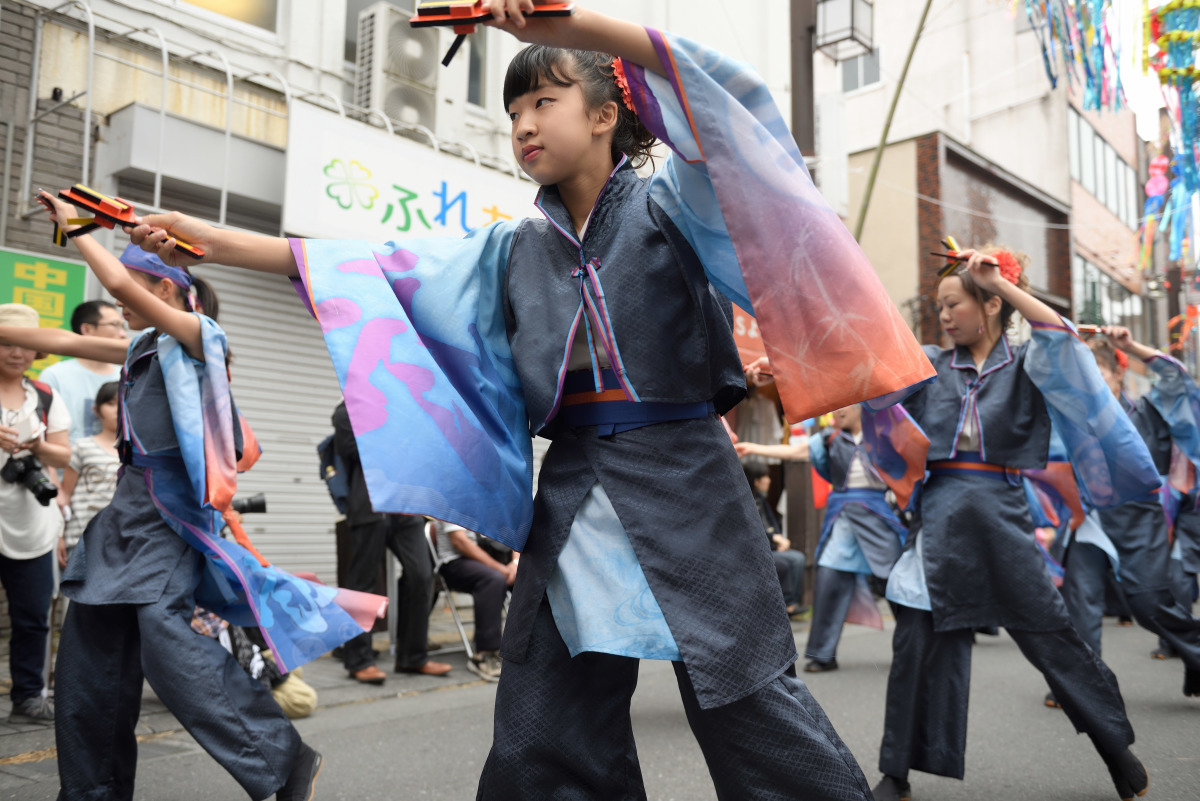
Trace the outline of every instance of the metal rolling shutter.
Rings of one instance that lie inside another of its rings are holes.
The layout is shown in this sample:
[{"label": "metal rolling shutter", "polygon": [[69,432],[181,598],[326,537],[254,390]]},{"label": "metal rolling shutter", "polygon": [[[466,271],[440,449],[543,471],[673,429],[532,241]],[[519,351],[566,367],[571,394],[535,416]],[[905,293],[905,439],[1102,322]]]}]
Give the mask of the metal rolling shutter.
[{"label": "metal rolling shutter", "polygon": [[196,272],[212,284],[220,299],[220,323],[228,335],[234,358],[232,388],[235,400],[256,434],[265,453],[254,468],[239,477],[239,498],[261,492],[266,494],[268,513],[245,516],[245,529],[265,557],[286,570],[313,572],[325,583],[336,583],[335,524],[340,517],[318,475],[317,444],[332,431],[331,414],[342,396],[317,323],[306,312],[288,281],[282,277],[220,266],[200,267]]}]

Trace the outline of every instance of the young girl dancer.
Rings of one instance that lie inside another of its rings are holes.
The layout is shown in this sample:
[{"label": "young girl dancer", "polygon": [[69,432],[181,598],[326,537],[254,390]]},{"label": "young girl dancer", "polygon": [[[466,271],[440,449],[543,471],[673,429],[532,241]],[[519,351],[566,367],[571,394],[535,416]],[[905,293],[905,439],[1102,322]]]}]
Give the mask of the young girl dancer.
[{"label": "young girl dancer", "polygon": [[[1024,290],[1019,258],[1000,250],[992,256],[965,250],[966,264],[942,279],[937,289],[941,325],[955,346],[946,350],[926,346],[940,378],[896,407],[869,417],[867,426],[876,455],[885,455],[892,442],[890,423],[917,424],[928,442],[928,471],[910,541],[889,578],[888,598],[895,603],[896,627],[879,767],[885,775],[874,791],[877,801],[911,798],[907,773],[912,769],[958,778],[963,777],[972,634],[979,627],[1003,626],[1048,683],[1077,730],[1088,734],[1102,757],[1123,800],[1143,793],[1148,785],[1146,770],[1128,748],[1134,738],[1114,676],[1077,634],[1037,550],[1020,471],[1046,466],[1052,418],[1095,505],[1106,508],[1157,488],[1158,479],[1144,446],[1104,385],[1085,346],[1057,314]],[[1020,312],[1033,328],[1033,341],[1013,348],[1004,336],[1014,312]]]},{"label": "young girl dancer", "polygon": [[[121,305],[130,327],[144,332],[131,343],[51,329],[0,329],[0,340],[54,353],[124,364],[120,393],[122,471],[111,504],[91,520],[62,577],[62,592],[72,600],[63,628],[57,671],[57,740],[62,799],[131,798],[137,757],[136,735],[143,678],[199,743],[230,772],[252,798],[308,799],[321,763],[321,756],[305,744],[264,686],[249,677],[216,641],[194,635],[189,624],[197,602],[242,625],[261,625],[283,669],[291,669],[361,632],[380,605],[355,618],[338,605],[367,600],[305,582],[266,564],[256,552],[218,536],[236,486],[236,470],[255,461],[259,449],[244,429],[228,390],[226,337],[216,323],[217,299],[206,283],[131,245],[119,261],[87,234],[72,238],[97,278]],[[64,231],[73,231],[74,208],[43,192],[40,197]]]},{"label": "young girl dancer", "polygon": [[[1088,341],[1103,379],[1142,437],[1163,480],[1162,492],[1170,492],[1173,484],[1187,492],[1195,486],[1195,465],[1200,463],[1200,390],[1176,359],[1133,340],[1127,327],[1112,326],[1102,328],[1104,335]],[[1172,572],[1172,545],[1168,532],[1168,520],[1158,491],[1113,508],[1099,510],[1099,523],[1113,550],[1122,591],[1138,624],[1153,632],[1182,657],[1185,668],[1183,692],[1187,696],[1200,696],[1200,620],[1191,611],[1191,598],[1185,593],[1172,593],[1179,576]],[[1109,559],[1101,555],[1079,561],[1069,552],[1065,584],[1075,590],[1067,595],[1068,606],[1080,629],[1095,638],[1093,648],[1099,652],[1100,622],[1103,612],[1103,587]],[[1142,361],[1159,377],[1150,393],[1133,402],[1123,392],[1124,369],[1115,349]]]},{"label": "young girl dancer", "polygon": [[[864,449],[861,409],[856,405],[833,411],[834,428],[809,437],[803,447],[817,472],[832,485],[816,553],[817,562],[812,623],[805,651],[807,672],[813,673],[837,670],[836,649],[848,613],[854,622],[883,627],[867,578],[873,576],[885,582],[901,552],[906,530],[885,498],[887,488]],[[767,446],[744,448],[740,442],[737,451],[782,457],[783,452]],[[796,446],[776,446],[780,449]]]},{"label": "young girl dancer", "polygon": [[[325,333],[343,388],[376,509],[427,514],[493,537],[523,552],[504,638],[493,747],[480,782],[480,799],[645,798],[628,714],[640,658],[672,659],[688,716],[722,798],[864,799],[870,792],[853,758],[793,670],[795,647],[767,546],[733,449],[718,417],[746,393],[724,295],[752,308],[776,357],[776,377],[794,418],[897,391],[931,377],[931,369],[853,241],[810,184],[798,151],[761,81],[739,65],[686,41],[580,9],[573,17],[524,20],[530,0],[491,3],[497,26],[535,45],[515,58],[504,84],[515,158],[543,187],[535,203],[547,219],[494,224],[459,240],[416,240],[379,246],[363,243],[271,240],[217,230],[178,214],[148,217],[133,232],[134,240],[172,260],[173,234],[203,247],[214,261],[296,276]],[[530,504],[529,432],[554,439]],[[640,178],[632,166],[645,160],[655,134],[674,151],[654,178]],[[833,320],[814,338],[800,320]]]}]

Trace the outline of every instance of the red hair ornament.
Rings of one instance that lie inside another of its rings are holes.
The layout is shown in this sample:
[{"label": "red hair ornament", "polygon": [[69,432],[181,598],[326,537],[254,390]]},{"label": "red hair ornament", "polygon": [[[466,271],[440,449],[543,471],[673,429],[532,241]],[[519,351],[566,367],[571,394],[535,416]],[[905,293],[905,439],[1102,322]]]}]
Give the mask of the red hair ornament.
[{"label": "red hair ornament", "polygon": [[1019,279],[1023,271],[1016,257],[1010,251],[999,251],[990,255],[997,261],[999,271],[1002,277],[1013,285],[1018,285]]},{"label": "red hair ornament", "polygon": [[614,58],[612,62],[613,78],[621,92],[624,105],[632,112],[636,113],[636,109],[634,105],[632,95],[621,58]]}]

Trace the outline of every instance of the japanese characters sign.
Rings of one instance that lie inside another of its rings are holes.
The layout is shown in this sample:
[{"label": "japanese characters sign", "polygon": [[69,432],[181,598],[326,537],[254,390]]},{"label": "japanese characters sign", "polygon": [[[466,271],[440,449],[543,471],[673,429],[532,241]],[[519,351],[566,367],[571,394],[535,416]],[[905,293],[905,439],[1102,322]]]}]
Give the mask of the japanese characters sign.
[{"label": "japanese characters sign", "polygon": [[283,213],[284,228],[289,234],[317,238],[342,238],[381,242],[415,237],[460,236],[498,220],[519,219],[536,212],[533,203],[538,185],[451,155],[439,153],[430,146],[400,137],[299,101],[290,110],[286,192]]},{"label": "japanese characters sign", "polygon": [[[84,300],[87,270],[84,264],[53,259],[41,255],[0,248],[0,303],[23,303],[38,311],[41,326],[68,328],[71,314],[76,306]],[[33,372],[37,373],[60,358],[56,356],[35,363]]]}]

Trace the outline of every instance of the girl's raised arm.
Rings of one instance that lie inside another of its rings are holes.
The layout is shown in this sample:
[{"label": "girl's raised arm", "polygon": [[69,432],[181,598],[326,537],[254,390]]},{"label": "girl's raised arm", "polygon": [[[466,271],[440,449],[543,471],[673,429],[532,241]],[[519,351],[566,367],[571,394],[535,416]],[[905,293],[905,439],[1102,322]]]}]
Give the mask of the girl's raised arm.
[{"label": "girl's raised arm", "polygon": [[[200,321],[193,313],[172,306],[130,275],[129,270],[111,253],[89,234],[71,238],[90,268],[104,287],[126,308],[139,316],[159,332],[168,334],[177,340],[189,355],[198,360],[203,360],[203,352]],[[68,220],[79,216],[74,207],[43,190],[38,197],[52,208],[51,218],[65,233],[81,226],[67,224]]]},{"label": "girl's raised arm", "polygon": [[588,9],[578,8],[571,17],[525,18],[525,14],[534,11],[536,4],[533,0],[485,0],[484,9],[492,13],[494,22],[488,24],[510,33],[520,41],[554,47],[585,50],[608,53],[664,76],[665,72],[651,41],[644,28],[637,24],[613,18]]},{"label": "girl's raised arm", "polygon": [[127,355],[128,341],[89,336],[82,336],[66,330],[54,328],[32,328],[9,326],[0,326],[0,343],[27,348],[42,353],[48,353],[116,364],[123,364]]},{"label": "girl's raised arm", "polygon": [[1043,325],[1058,326],[1062,325],[1062,319],[1053,309],[1030,293],[1023,290],[1004,278],[1000,273],[998,260],[991,256],[987,256],[972,250],[963,250],[960,255],[968,257],[967,266],[976,284],[1007,302],[1029,322]]}]

